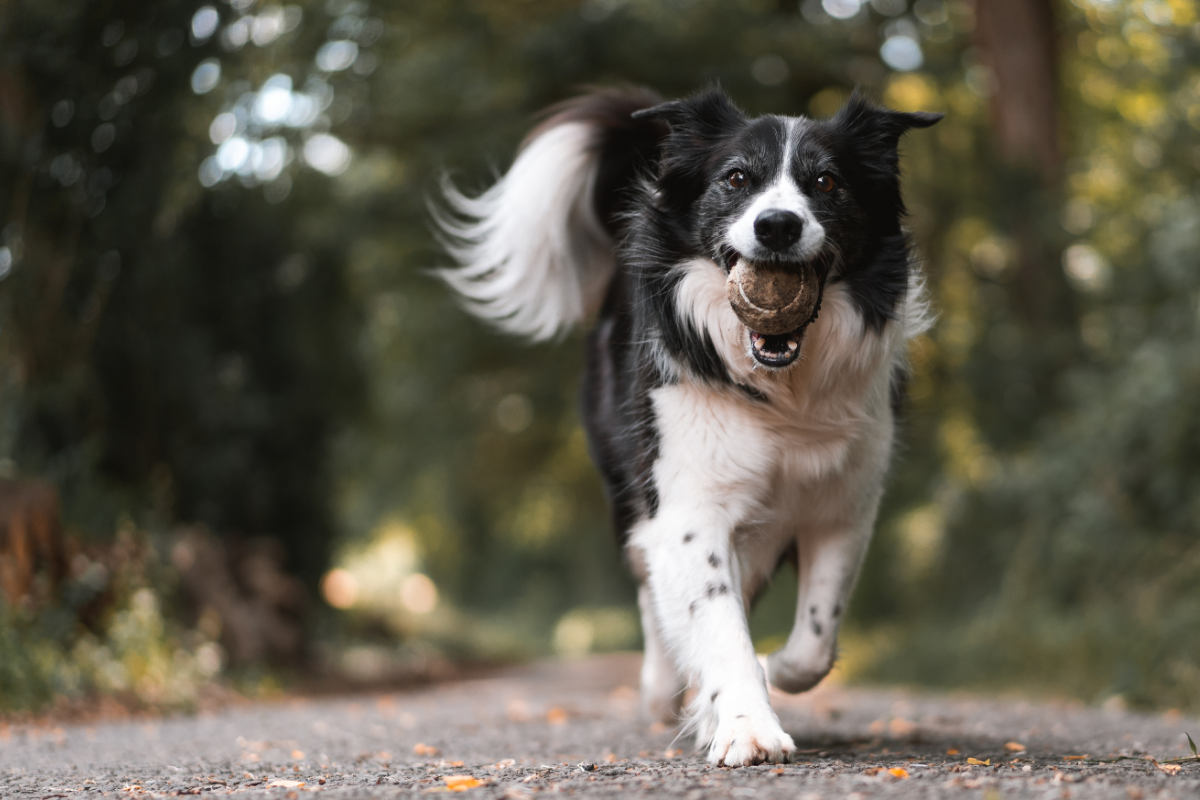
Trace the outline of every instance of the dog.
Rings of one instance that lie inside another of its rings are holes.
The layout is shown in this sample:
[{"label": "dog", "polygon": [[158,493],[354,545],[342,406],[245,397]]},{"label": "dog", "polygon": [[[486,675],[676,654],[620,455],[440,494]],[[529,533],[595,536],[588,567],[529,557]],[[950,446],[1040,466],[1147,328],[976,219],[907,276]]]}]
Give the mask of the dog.
[{"label": "dog", "polygon": [[[432,215],[441,240],[458,265],[439,273],[470,311],[506,333],[546,341],[591,318],[582,413],[592,455],[607,485],[613,523],[637,580],[645,647],[641,679],[644,706],[664,722],[679,719],[685,688],[695,689],[686,719],[709,763],[730,766],[787,761],[796,747],[769,704],[767,681],[785,692],[802,692],[816,685],[835,664],[837,633],[871,536],[892,452],[897,409],[905,382],[907,341],[930,326],[929,311],[903,222],[897,146],[906,130],[934,125],[942,114],[888,111],[856,91],[832,119],[745,115],[719,87],[666,103],[648,88],[598,89],[551,108],[522,144],[512,168],[484,193],[471,197],[445,177]],[[800,579],[795,624],[785,645],[760,664],[749,635],[747,613],[754,599],[785,560],[795,564]]]}]

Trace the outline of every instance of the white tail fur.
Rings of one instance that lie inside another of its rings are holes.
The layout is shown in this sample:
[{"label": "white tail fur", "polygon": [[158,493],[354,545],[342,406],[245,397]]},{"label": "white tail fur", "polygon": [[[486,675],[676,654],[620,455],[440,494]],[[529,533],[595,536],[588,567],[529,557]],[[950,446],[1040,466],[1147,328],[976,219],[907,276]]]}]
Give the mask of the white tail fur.
[{"label": "white tail fur", "polygon": [[467,310],[506,332],[541,341],[560,336],[599,306],[614,268],[613,244],[598,217],[593,198],[599,164],[598,129],[581,122],[564,122],[541,133],[521,151],[511,168],[494,186],[475,198],[460,192],[448,178],[443,178],[442,191],[449,209],[433,208],[433,214],[449,254],[461,265],[438,273],[462,298]]}]

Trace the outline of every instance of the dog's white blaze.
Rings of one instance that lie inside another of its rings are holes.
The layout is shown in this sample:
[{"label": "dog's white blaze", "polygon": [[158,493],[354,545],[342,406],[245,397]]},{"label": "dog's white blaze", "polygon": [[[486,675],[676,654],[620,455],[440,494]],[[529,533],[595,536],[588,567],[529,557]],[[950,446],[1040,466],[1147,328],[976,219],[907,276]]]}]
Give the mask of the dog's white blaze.
[{"label": "dog's white blaze", "polygon": [[484,193],[474,198],[461,193],[447,177],[442,180],[442,191],[450,211],[434,207],[430,210],[445,239],[447,249],[461,267],[439,271],[439,275],[458,292],[468,310],[507,332],[542,341],[565,332],[598,307],[614,269],[613,244],[597,216],[592,200],[599,162],[595,129],[583,123],[564,123],[544,131],[521,151],[509,171]]},{"label": "dog's white blaze", "polygon": [[792,212],[799,216],[803,224],[801,237],[791,256],[796,260],[805,260],[815,257],[820,251],[825,241],[825,230],[813,213],[808,198],[798,187],[792,177],[790,168],[793,156],[792,144],[797,132],[798,120],[788,120],[784,154],[779,170],[772,184],[767,187],[733,223],[729,229],[728,238],[733,248],[751,261],[769,258],[778,255],[761,246],[755,234],[754,223],[763,212],[774,209]]}]

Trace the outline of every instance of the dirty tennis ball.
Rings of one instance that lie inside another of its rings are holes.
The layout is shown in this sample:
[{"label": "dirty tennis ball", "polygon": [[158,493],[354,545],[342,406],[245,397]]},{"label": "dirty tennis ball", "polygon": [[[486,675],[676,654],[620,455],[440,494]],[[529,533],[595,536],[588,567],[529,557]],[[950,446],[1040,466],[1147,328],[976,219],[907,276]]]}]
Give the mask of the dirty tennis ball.
[{"label": "dirty tennis ball", "polygon": [[730,273],[727,280],[727,296],[738,318],[751,330],[763,335],[778,335],[794,331],[809,320],[818,301],[819,287],[815,271],[808,265],[787,269],[751,265],[740,259]]}]

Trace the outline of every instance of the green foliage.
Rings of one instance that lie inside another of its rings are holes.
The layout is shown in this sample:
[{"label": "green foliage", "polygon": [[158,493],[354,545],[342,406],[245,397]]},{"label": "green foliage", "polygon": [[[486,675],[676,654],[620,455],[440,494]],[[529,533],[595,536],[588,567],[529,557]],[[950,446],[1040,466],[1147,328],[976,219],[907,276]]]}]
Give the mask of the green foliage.
[{"label": "green foliage", "polygon": [[111,570],[80,555],[89,566],[64,585],[55,606],[36,610],[7,607],[0,601],[0,711],[18,711],[98,695],[115,695],[132,706],[165,709],[193,707],[221,669],[223,657],[220,646],[198,630],[186,631],[170,615],[170,600],[173,596],[170,573],[163,569],[144,534],[125,528],[117,536]]},{"label": "green foliage", "polygon": [[[0,10],[1,98],[11,112],[0,117],[0,243],[15,259],[0,286],[0,470],[50,477],[62,490],[72,531],[104,540],[123,511],[153,531],[196,520],[227,536],[272,535],[287,547],[291,564],[313,587],[339,547],[347,564],[401,528],[415,550],[403,569],[432,577],[442,604],[427,617],[386,598],[351,615],[394,614],[388,632],[417,638],[452,629],[441,645],[456,653],[502,654],[625,645],[634,590],[609,532],[604,502],[575,412],[582,336],[528,348],[498,335],[466,316],[427,270],[444,263],[427,228],[426,200],[443,168],[479,188],[507,164],[536,111],[589,83],[645,82],[670,97],[718,80],[749,112],[830,115],[857,84],[898,108],[947,111],[945,121],[904,141],[905,195],[940,323],[914,345],[910,407],[883,517],[853,606],[849,664],[856,675],[955,685],[1018,685],[1177,706],[1196,705],[1198,604],[1196,381],[1198,275],[1195,129],[1200,126],[1196,12],[1187,2],[1058,2],[1064,180],[1003,164],[988,129],[989,71],[974,46],[970,3],[920,0],[902,20],[869,8],[845,22],[829,18],[818,3],[757,0],[422,0],[401,4],[302,2],[295,26],[238,45],[224,32],[270,11],[269,4],[216,4],[222,26],[212,38],[186,36],[199,2],[13,3]],[[300,125],[236,129],[255,141],[277,136],[293,157],[278,169],[217,170],[220,114],[243,115],[268,80],[281,78],[323,103],[320,115]],[[44,696],[70,683],[52,665],[74,657],[79,626],[55,639],[11,620],[0,628],[12,654],[0,667]],[[782,578],[753,621],[760,642],[778,640],[791,622],[793,581]],[[901,33],[919,38],[925,61],[915,72],[890,70],[878,56],[884,39]],[[316,133],[348,143],[351,162],[317,170],[303,153]],[[357,41],[353,66],[322,71],[313,60],[328,41]],[[202,59],[220,62],[220,80],[201,95],[190,84]],[[130,75],[138,92],[115,110],[103,104]],[[111,112],[115,141],[97,150],[94,139]],[[61,99],[75,103],[65,124],[53,117]]]}]

